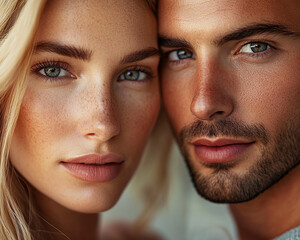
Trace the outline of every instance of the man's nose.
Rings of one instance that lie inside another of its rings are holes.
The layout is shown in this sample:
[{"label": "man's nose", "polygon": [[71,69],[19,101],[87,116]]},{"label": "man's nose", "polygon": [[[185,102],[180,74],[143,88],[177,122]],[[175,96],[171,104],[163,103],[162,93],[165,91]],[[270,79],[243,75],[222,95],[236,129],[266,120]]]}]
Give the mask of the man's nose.
[{"label": "man's nose", "polygon": [[82,110],[81,117],[81,131],[84,136],[88,139],[96,140],[102,143],[107,141],[118,135],[120,132],[120,119],[118,119],[117,108],[117,104],[114,95],[113,89],[111,84],[98,84],[98,86],[91,87],[86,93],[85,101],[83,106],[81,106]]},{"label": "man's nose", "polygon": [[202,61],[198,64],[197,72],[194,77],[195,87],[191,105],[191,111],[198,119],[203,120],[214,120],[223,119],[229,116],[233,111],[234,105],[231,87],[231,81],[228,81],[228,77],[231,75],[227,73],[226,67],[222,67],[222,65],[218,59],[212,60],[207,59]]}]

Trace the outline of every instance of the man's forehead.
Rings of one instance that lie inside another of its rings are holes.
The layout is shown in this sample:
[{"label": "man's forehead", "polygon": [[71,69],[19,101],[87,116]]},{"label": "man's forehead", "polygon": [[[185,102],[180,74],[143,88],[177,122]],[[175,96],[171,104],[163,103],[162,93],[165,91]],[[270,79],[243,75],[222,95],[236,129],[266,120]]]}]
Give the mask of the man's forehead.
[{"label": "man's forehead", "polygon": [[255,23],[266,23],[271,22],[293,27],[295,31],[300,31],[300,13],[299,15],[300,4],[300,0],[263,0],[259,1],[253,0],[165,0],[159,2],[159,15],[160,33],[176,36],[176,32],[182,32],[180,33],[199,31],[209,34],[212,29],[226,32]]}]

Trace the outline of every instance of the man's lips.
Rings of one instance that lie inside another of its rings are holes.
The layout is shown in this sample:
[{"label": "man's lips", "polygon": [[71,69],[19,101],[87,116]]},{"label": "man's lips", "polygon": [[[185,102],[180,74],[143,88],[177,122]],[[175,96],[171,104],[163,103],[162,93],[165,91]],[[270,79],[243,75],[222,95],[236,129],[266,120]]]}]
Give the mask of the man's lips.
[{"label": "man's lips", "polygon": [[192,142],[194,149],[196,155],[201,161],[209,163],[223,163],[233,161],[237,159],[240,155],[253,145],[254,141],[248,141],[236,139],[229,139],[224,138],[220,139],[213,140],[207,139],[199,139]]},{"label": "man's lips", "polygon": [[84,155],[77,157],[64,160],[59,163],[66,168],[72,175],[79,179],[89,182],[106,182],[111,180],[117,177],[119,173],[124,162],[124,159],[120,156],[116,154],[112,153],[106,154],[90,154]]}]

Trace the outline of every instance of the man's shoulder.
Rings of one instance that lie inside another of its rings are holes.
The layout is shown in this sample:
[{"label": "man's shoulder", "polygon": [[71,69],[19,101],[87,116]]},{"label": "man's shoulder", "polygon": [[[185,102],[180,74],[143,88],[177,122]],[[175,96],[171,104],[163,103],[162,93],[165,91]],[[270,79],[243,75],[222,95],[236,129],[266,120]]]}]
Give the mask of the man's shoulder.
[{"label": "man's shoulder", "polygon": [[300,240],[300,224],[299,226],[295,228],[290,230],[282,235],[272,240]]}]

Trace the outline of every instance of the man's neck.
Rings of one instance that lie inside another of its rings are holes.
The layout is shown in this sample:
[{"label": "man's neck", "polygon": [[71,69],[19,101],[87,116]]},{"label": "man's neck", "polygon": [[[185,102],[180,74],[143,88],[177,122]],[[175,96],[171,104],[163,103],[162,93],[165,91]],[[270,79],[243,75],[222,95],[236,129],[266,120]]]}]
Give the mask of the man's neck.
[{"label": "man's neck", "polygon": [[300,165],[294,169],[277,183],[253,200],[243,203],[230,205],[231,210],[236,222],[239,234],[241,240],[261,240],[272,239],[297,226],[300,225],[300,215],[295,213],[300,213],[300,193],[299,189],[300,183]]}]

